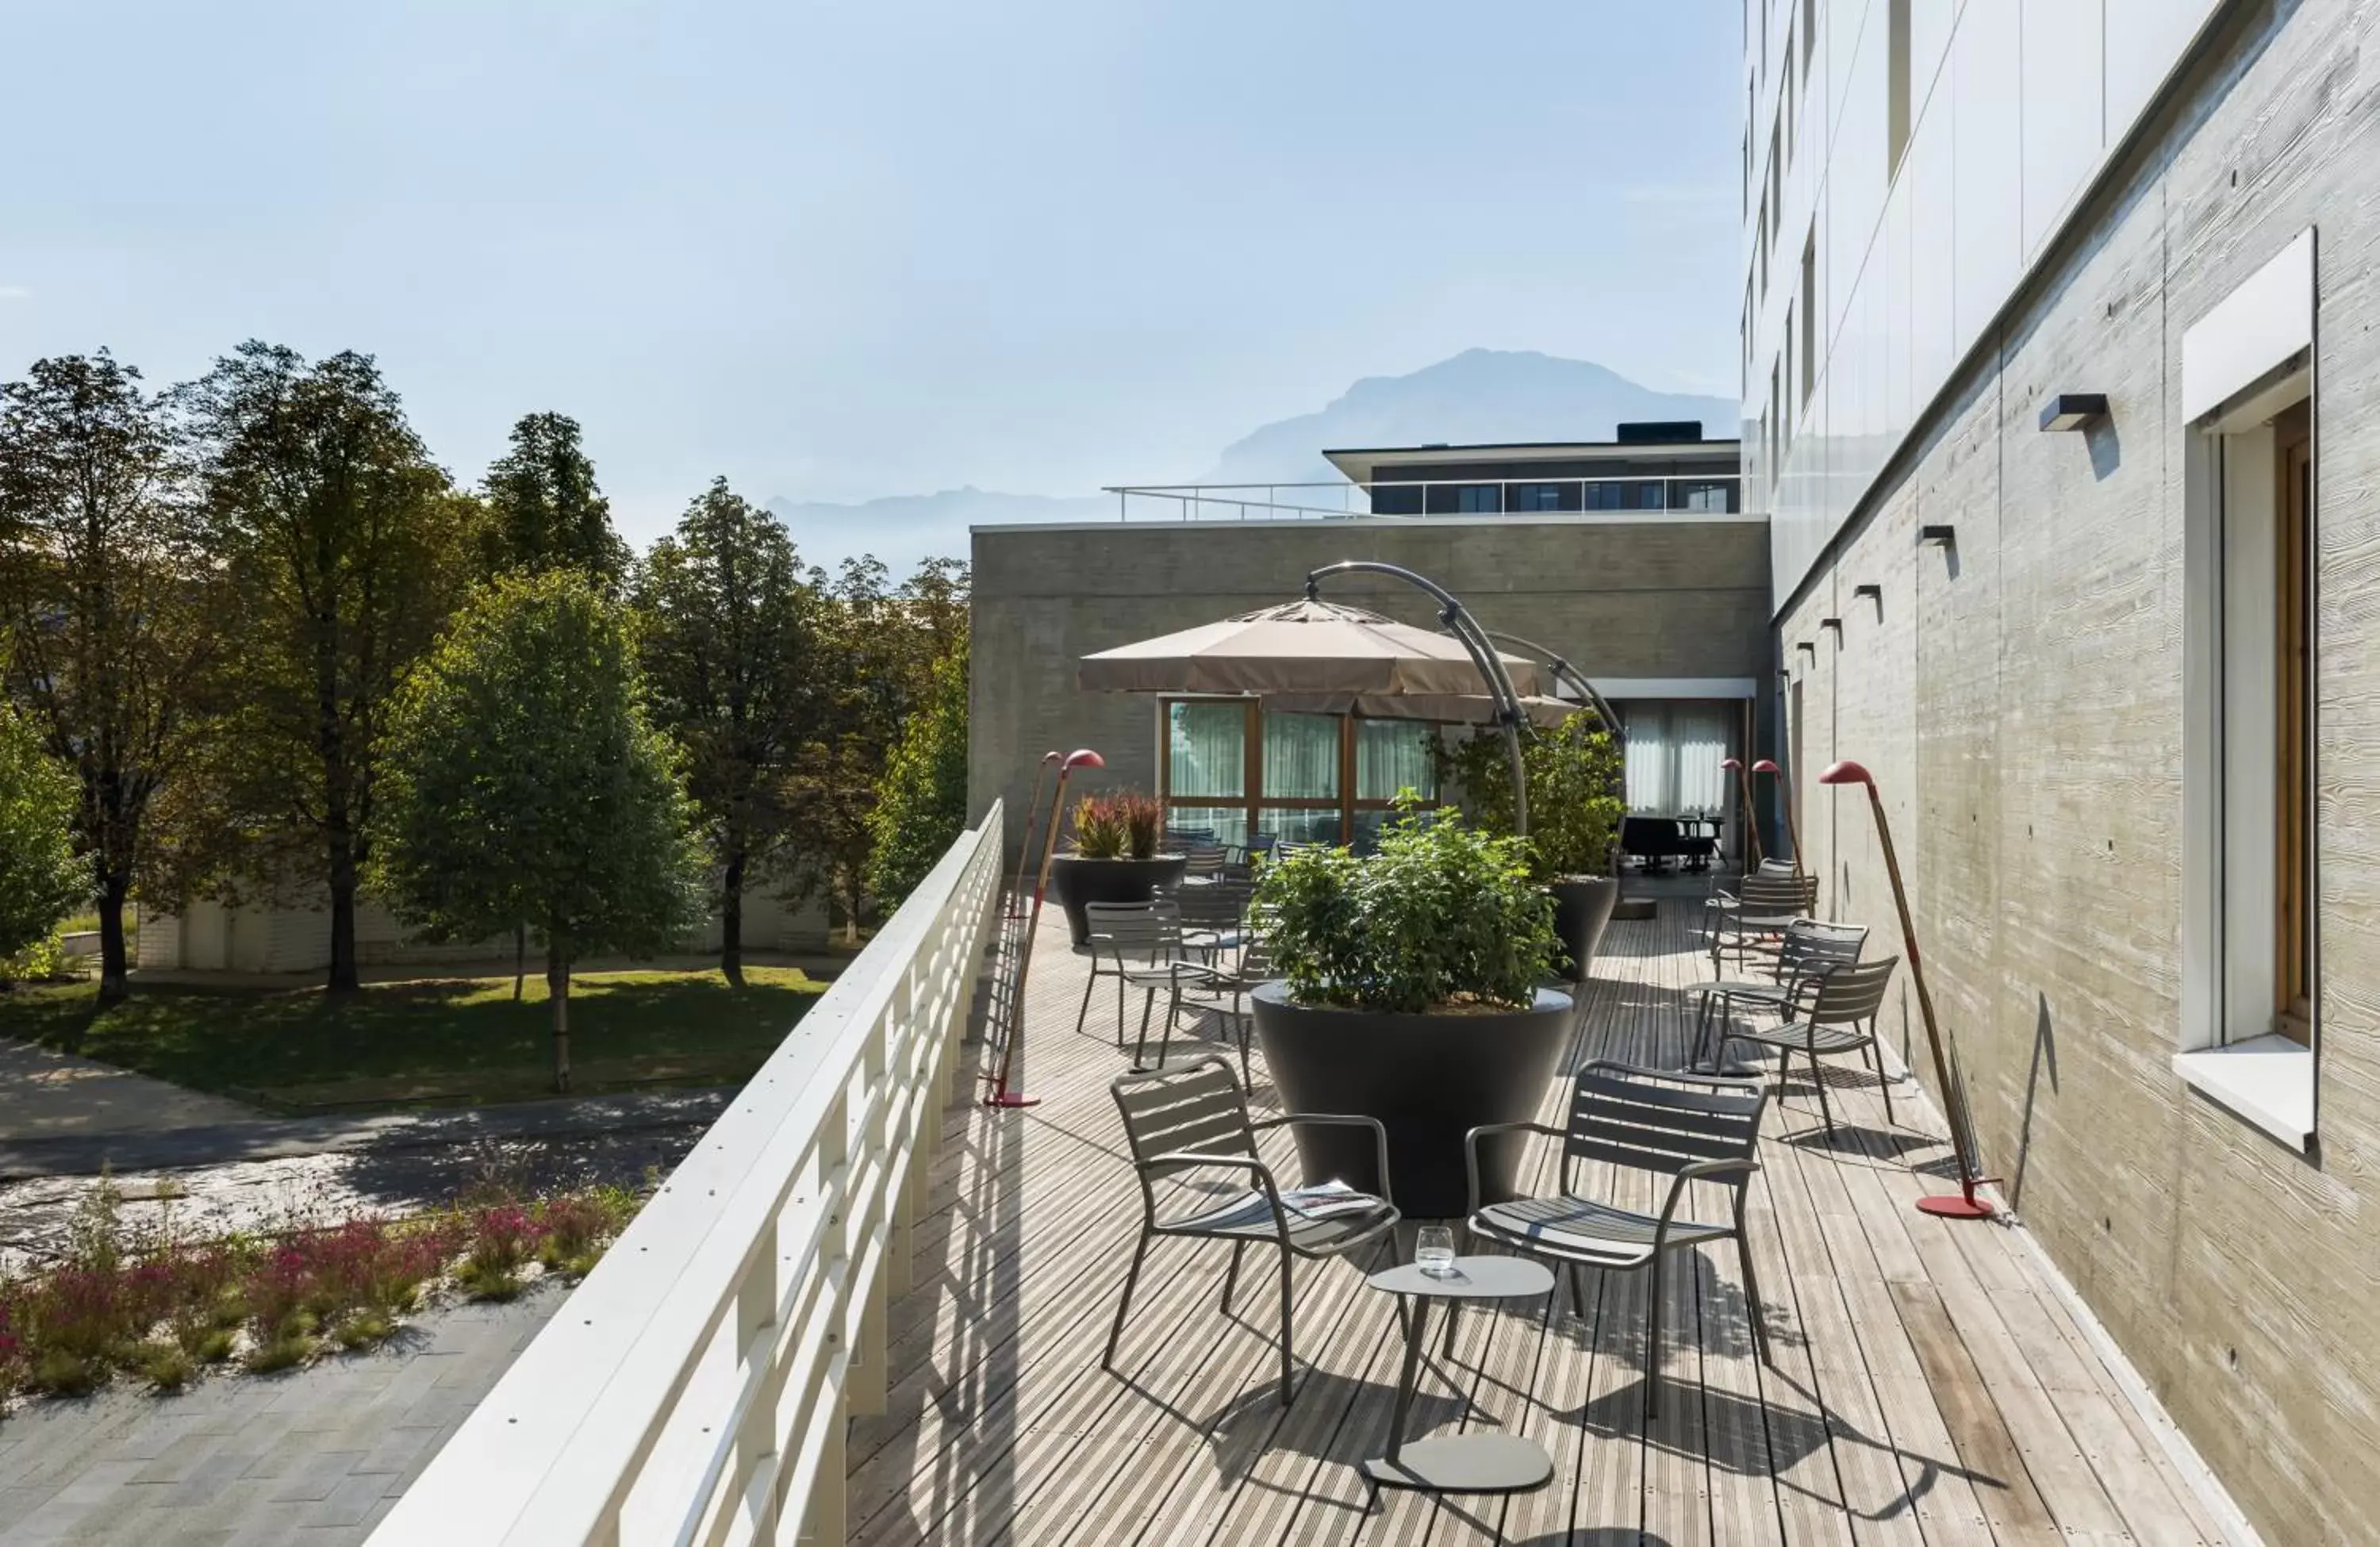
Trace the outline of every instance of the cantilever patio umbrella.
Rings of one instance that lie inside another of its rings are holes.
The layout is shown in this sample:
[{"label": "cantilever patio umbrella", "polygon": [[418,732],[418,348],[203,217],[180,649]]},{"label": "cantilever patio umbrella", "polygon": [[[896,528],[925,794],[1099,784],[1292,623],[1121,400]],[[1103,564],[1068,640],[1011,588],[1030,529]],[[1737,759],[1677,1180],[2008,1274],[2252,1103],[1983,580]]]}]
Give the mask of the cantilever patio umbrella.
[{"label": "cantilever patio umbrella", "polygon": [[[1461,640],[1353,606],[1308,597],[1082,657],[1078,686],[1094,690],[1228,694],[1474,697],[1484,690],[1481,669]],[[1548,688],[1536,664],[1520,656],[1503,655],[1500,660],[1519,695],[1541,694]]]},{"label": "cantilever patio umbrella", "polygon": [[[1352,713],[1363,718],[1423,721],[1450,724],[1491,725],[1499,723],[1496,700],[1485,695],[1276,693],[1264,695],[1264,703],[1269,708],[1290,713]],[[1591,706],[1557,698],[1530,695],[1520,700],[1522,708],[1534,725],[1549,728],[1559,726],[1572,714]]]}]

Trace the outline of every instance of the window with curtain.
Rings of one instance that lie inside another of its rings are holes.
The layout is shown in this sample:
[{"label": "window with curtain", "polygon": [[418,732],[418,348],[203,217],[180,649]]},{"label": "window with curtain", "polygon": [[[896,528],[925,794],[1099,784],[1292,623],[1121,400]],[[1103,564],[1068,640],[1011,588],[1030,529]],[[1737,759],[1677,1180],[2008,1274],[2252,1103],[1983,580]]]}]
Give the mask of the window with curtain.
[{"label": "window with curtain", "polygon": [[[1212,829],[1219,843],[1238,845],[1257,832],[1288,841],[1366,844],[1399,791],[1411,787],[1426,800],[1434,798],[1433,727],[1423,722],[1357,719],[1342,714],[1262,712],[1253,700],[1166,700],[1160,708],[1165,751],[1160,792],[1172,826]],[[1250,739],[1254,738],[1255,782],[1249,784]]]},{"label": "window with curtain", "polygon": [[1734,702],[1648,701],[1619,705],[1626,737],[1624,773],[1627,802],[1632,811],[1661,814],[1723,810],[1730,795],[1721,761],[1730,754],[1742,707]]}]

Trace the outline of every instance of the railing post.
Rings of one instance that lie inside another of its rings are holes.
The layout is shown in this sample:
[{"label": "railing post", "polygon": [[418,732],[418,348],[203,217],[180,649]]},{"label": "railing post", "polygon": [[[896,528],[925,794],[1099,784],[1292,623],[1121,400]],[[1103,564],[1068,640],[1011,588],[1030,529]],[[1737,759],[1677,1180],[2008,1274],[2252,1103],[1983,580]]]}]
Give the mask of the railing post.
[{"label": "railing post", "polygon": [[[778,1224],[773,1220],[753,1253],[751,1263],[736,1293],[735,1316],[736,1358],[747,1371],[758,1361],[757,1393],[742,1419],[735,1441],[736,1456],[727,1491],[731,1498],[742,1496],[761,1464],[779,1450],[776,1428],[784,1376],[783,1364],[777,1358],[780,1246]],[[777,1490],[772,1484],[761,1502],[762,1518],[756,1523],[756,1538],[765,1540],[774,1534]]]},{"label": "railing post", "polygon": [[839,1412],[832,1419],[821,1450],[819,1472],[806,1511],[800,1541],[815,1547],[843,1547],[849,1536],[845,1512],[845,1474],[847,1467],[846,1424]]}]

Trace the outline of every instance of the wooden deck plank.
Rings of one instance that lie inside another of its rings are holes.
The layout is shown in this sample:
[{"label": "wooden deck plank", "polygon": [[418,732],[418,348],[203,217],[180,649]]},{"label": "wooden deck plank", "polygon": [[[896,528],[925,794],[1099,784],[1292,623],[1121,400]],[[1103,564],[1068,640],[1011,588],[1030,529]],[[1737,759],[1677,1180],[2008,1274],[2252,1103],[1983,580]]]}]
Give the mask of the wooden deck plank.
[{"label": "wooden deck plank", "polygon": [[[1840,1137],[1824,1143],[1806,1068],[1772,1110],[1748,1212],[1776,1361],[1755,1358],[1732,1249],[1673,1257],[1666,1292],[1661,1417],[1644,1422],[1645,1274],[1587,1274],[1585,1318],[1528,1303],[1469,1311],[1456,1360],[1431,1357],[1407,1434],[1485,1427],[1531,1434],[1555,1457],[1555,1485],[1499,1513],[1496,1503],[1390,1494],[1367,1516],[1355,1463],[1382,1450],[1402,1350],[1391,1312],[1348,1262],[1301,1265],[1296,1285],[1301,1384],[1294,1406],[1277,1406],[1272,1267],[1251,1249],[1232,1317],[1214,1304],[1227,1249],[1174,1242],[1155,1247],[1121,1353],[1122,1380],[1099,1365],[1140,1208],[1107,1086],[1123,1065],[1095,1002],[1089,1036],[1074,1032],[1084,972],[1052,918],[1037,944],[1022,1081],[1042,1106],[989,1112],[965,1098],[944,1113],[914,1238],[916,1288],[891,1309],[888,1413],[851,1427],[852,1540],[870,1543],[1140,1543],[1140,1547],[1602,1541],[1896,1543],[2215,1540],[2199,1507],[2022,1247],[2004,1232],[1919,1219],[1908,1204],[1943,1183],[1909,1166],[1944,1152],[1922,1103],[1893,1091],[1906,1135],[1887,1129],[1875,1078],[1844,1059],[1827,1077]],[[1581,1054],[1667,1068],[1684,1062],[1693,1026],[1682,987],[1708,974],[1691,935],[1699,903],[1678,898],[1653,921],[1619,923],[1584,997]],[[1583,1167],[1580,1191],[1608,1193],[1614,1178]],[[1554,1180],[1549,1144],[1534,1163],[1543,1187]],[[1274,1102],[1259,1060],[1254,1105]]]}]

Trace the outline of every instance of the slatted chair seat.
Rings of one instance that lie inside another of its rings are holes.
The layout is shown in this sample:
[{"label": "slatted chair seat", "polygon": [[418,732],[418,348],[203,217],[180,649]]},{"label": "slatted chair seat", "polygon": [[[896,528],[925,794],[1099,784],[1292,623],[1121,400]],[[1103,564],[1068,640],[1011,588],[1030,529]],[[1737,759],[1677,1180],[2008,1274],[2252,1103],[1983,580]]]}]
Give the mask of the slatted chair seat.
[{"label": "slatted chair seat", "polygon": [[1721,971],[1724,955],[1732,951],[1740,966],[1774,943],[1792,922],[1807,918],[1815,905],[1818,879],[1813,875],[1754,875],[1744,878],[1732,903],[1717,898],[1706,914],[1706,946],[1715,977]]},{"label": "slatted chair seat", "polygon": [[1728,1041],[1748,1041],[1793,1052],[1813,1050],[1821,1055],[1856,1051],[1871,1042],[1872,1035],[1862,1028],[1840,1025],[1815,1025],[1807,1023],[1791,1023],[1770,1028],[1731,1029],[1728,1034]]},{"label": "slatted chair seat", "polygon": [[[1244,1090],[1222,1056],[1208,1053],[1172,1067],[1120,1075],[1111,1085],[1144,1204],[1143,1220],[1101,1364],[1110,1372],[1148,1245],[1159,1237],[1228,1240],[1232,1248],[1219,1306],[1228,1312],[1244,1253],[1250,1244],[1271,1243],[1279,1252],[1281,1322],[1280,1400],[1287,1407],[1293,1395],[1292,1267],[1294,1260],[1341,1256],[1366,1245],[1392,1249],[1399,1212],[1385,1199],[1340,1188],[1311,1207],[1342,1209],[1344,1212],[1302,1214],[1293,1204],[1321,1188],[1284,1188],[1258,1152],[1256,1136],[1268,1129],[1310,1123],[1358,1127],[1372,1130],[1381,1190],[1389,1188],[1386,1130],[1376,1117],[1291,1113],[1259,1122],[1250,1118]],[[1251,1184],[1219,1200],[1210,1194],[1190,1198],[1185,1188],[1169,1186],[1161,1207],[1159,1187],[1219,1175],[1236,1175]]]},{"label": "slatted chair seat", "polygon": [[[1572,1196],[1525,1200],[1485,1206],[1473,1218],[1473,1233],[1520,1249],[1558,1252],[1565,1258],[1598,1267],[1629,1268],[1645,1265],[1652,1256],[1662,1226],[1658,1216]],[[1732,1233],[1732,1225],[1671,1220],[1665,1238],[1671,1247],[1725,1238]]]},{"label": "slatted chair seat", "polygon": [[[1485,1125],[1466,1134],[1469,1200],[1464,1233],[1568,1268],[1574,1309],[1584,1312],[1583,1269],[1647,1272],[1645,1410],[1654,1415],[1662,1364],[1663,1273],[1668,1254],[1729,1237],[1734,1238],[1754,1343],[1765,1361],[1769,1352],[1745,1230],[1746,1183],[1760,1168],[1755,1157],[1767,1092],[1758,1080],[1649,1070],[1597,1059],[1573,1078],[1567,1127],[1527,1122]],[[1561,1141],[1558,1189],[1549,1196],[1488,1202],[1481,1198],[1479,1147],[1484,1137],[1514,1131],[1536,1131]],[[1572,1184],[1581,1163],[1669,1177],[1661,1208],[1651,1213],[1585,1198]],[[1697,1187],[1719,1188],[1730,1195],[1729,1223],[1714,1224],[1679,1212]],[[1446,1345],[1451,1352],[1458,1311],[1449,1309]]]}]

